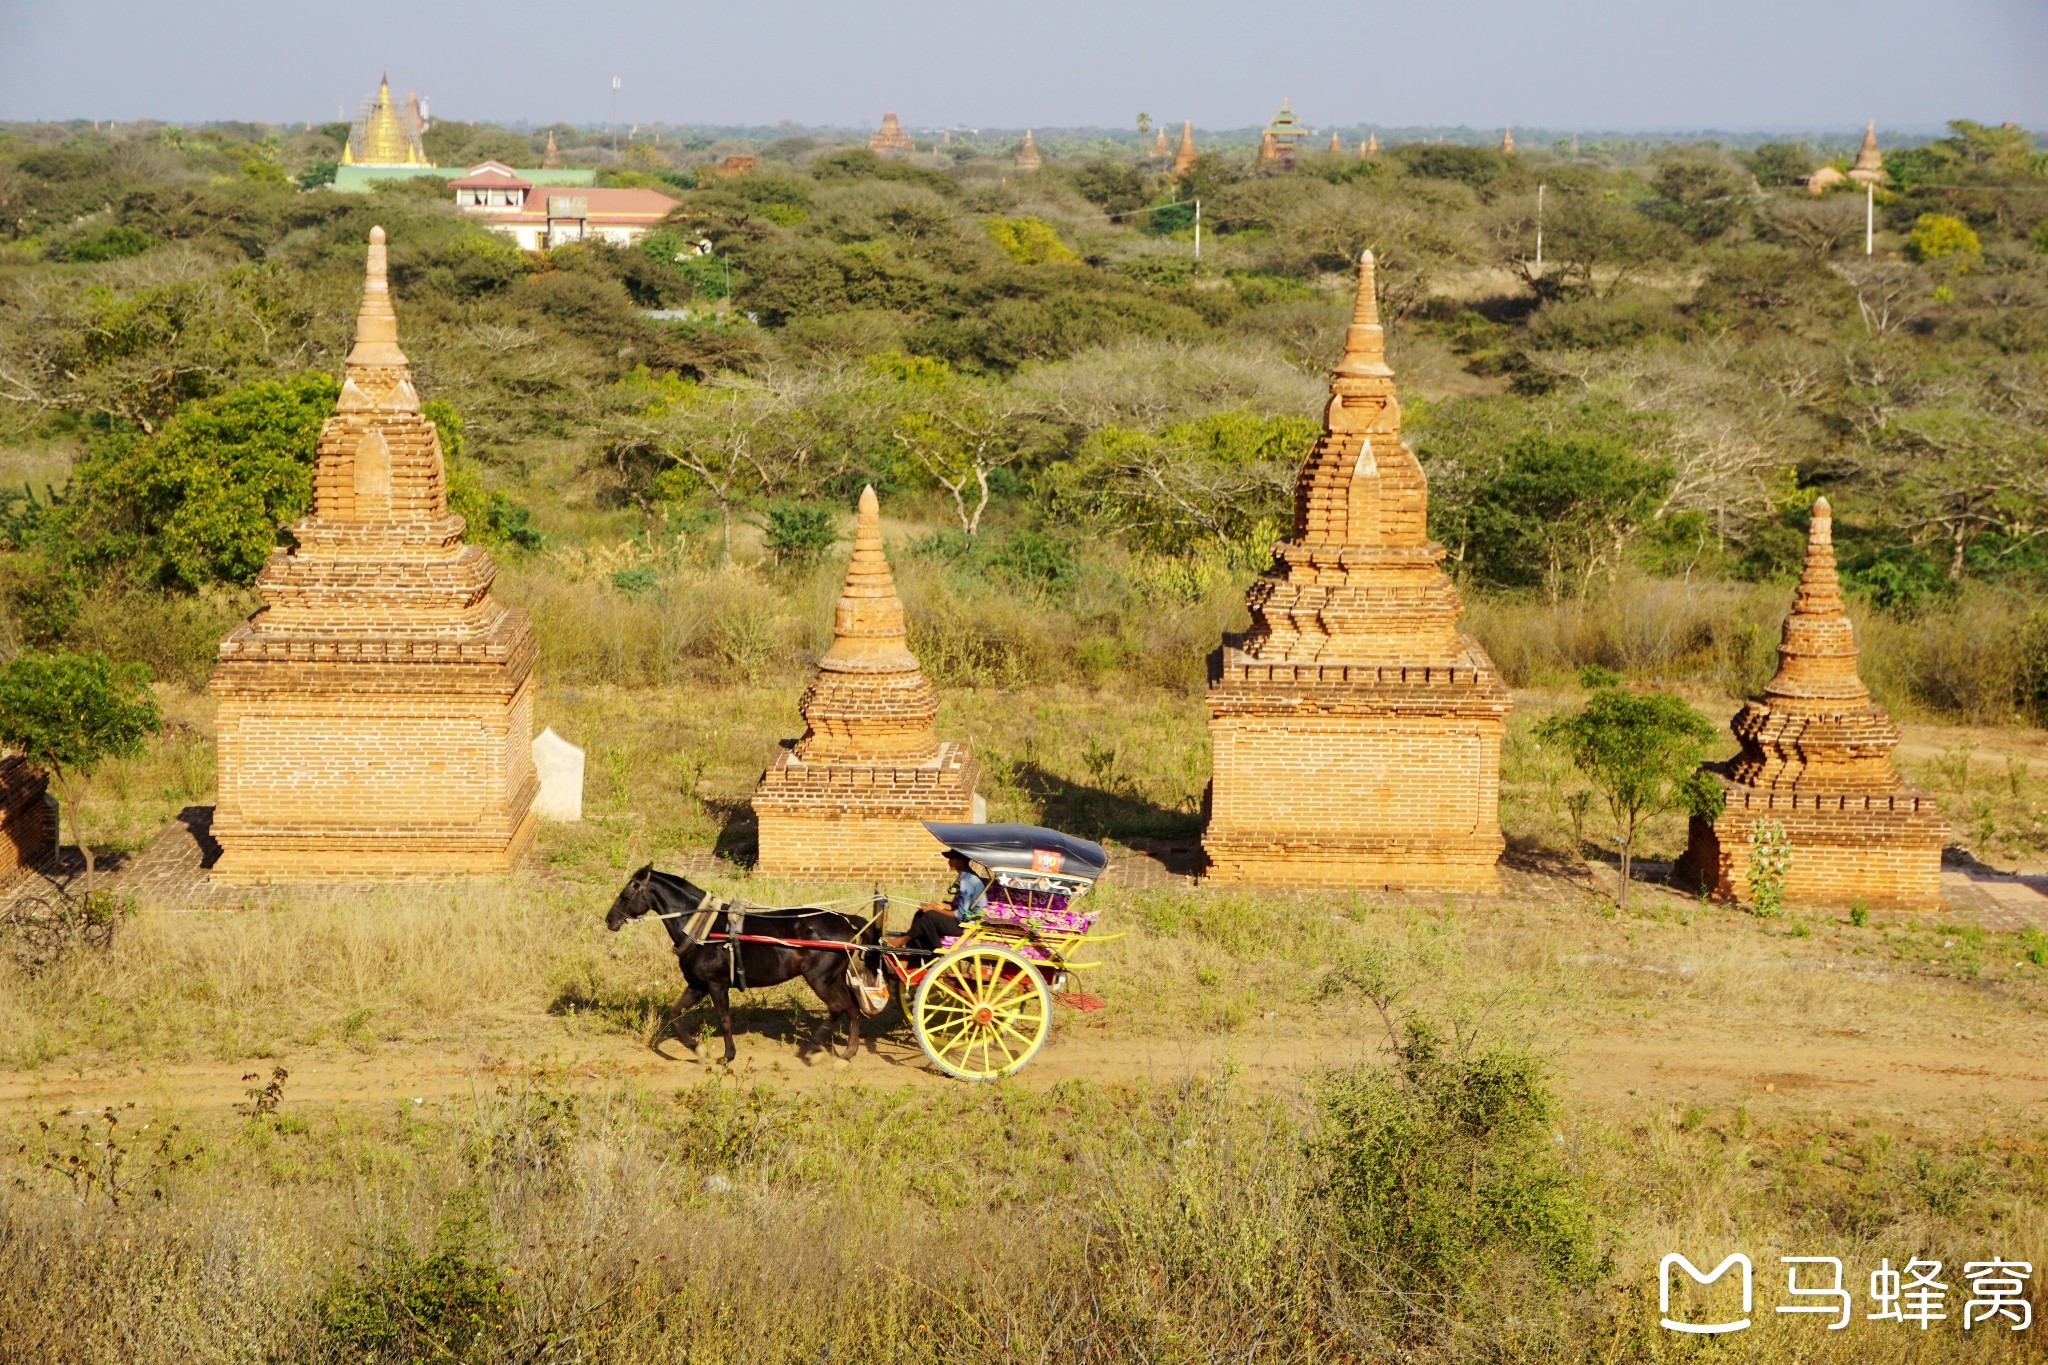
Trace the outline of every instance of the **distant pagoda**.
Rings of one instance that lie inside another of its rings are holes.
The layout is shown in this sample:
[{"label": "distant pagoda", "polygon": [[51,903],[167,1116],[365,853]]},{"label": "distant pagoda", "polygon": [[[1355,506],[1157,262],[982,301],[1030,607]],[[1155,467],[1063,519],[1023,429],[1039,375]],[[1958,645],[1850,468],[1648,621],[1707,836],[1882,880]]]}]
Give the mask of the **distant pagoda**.
[{"label": "distant pagoda", "polygon": [[1368,137],[1362,146],[1360,153],[1362,157],[1370,157],[1378,155],[1381,149],[1375,133],[1370,131]]},{"label": "distant pagoda", "polygon": [[1716,897],[1749,900],[1750,842],[1760,822],[1776,821],[1791,849],[1784,890],[1789,899],[1840,903],[1852,899],[1901,908],[1939,909],[1941,857],[1948,831],[1933,799],[1906,783],[1891,761],[1900,730],[1859,678],[1858,652],[1836,573],[1830,504],[1820,497],[1814,503],[1803,572],[1781,634],[1778,669],[1759,697],[1747,701],[1730,723],[1741,752],[1725,763],[1705,765],[1726,797],[1722,812],[1711,820],[1694,817],[1680,876]]},{"label": "distant pagoda", "polygon": [[409,101],[408,110],[401,110],[393,101],[386,76],[380,79],[379,89],[358,114],[342,154],[342,165],[428,167],[434,166],[425,153],[419,129],[425,121],[418,113],[416,100]]},{"label": "distant pagoda", "polygon": [[1862,142],[1854,162],[1847,174],[1848,178],[1860,184],[1873,185],[1882,184],[1887,175],[1875,133],[1873,119],[1868,122]]},{"label": "distant pagoda", "polygon": [[561,169],[561,159],[554,131],[550,129],[541,161],[540,169],[553,170]]},{"label": "distant pagoda", "polygon": [[1191,131],[1191,122],[1184,120],[1183,127],[1170,172],[1176,178],[1185,175],[1193,166],[1197,158]]},{"label": "distant pagoda", "polygon": [[1262,134],[1259,155],[1260,162],[1270,163],[1282,170],[1291,169],[1294,164],[1298,144],[1309,135],[1307,130],[1292,110],[1290,100],[1284,98],[1281,107]]},{"label": "distant pagoda", "polygon": [[1293,530],[1247,595],[1251,625],[1211,656],[1207,701],[1213,761],[1203,845],[1210,879],[1233,883],[1496,891],[1503,840],[1498,821],[1499,763],[1510,694],[1479,643],[1458,631],[1461,597],[1440,566],[1446,551],[1426,534],[1427,486],[1423,470],[1402,437],[1400,410],[1377,308],[1373,254],[1361,257],[1355,306],[1342,357],[1332,374],[1323,431],[1297,475]]},{"label": "distant pagoda", "polygon": [[1043,167],[1043,158],[1035,142],[1032,130],[1028,129],[1015,155],[1015,169],[1021,172],[1035,172]]},{"label": "distant pagoda", "polygon": [[1516,145],[1512,136],[1511,127],[1504,127],[1503,136],[1499,149],[1500,153],[1504,156],[1516,156]]},{"label": "distant pagoda", "polygon": [[1155,159],[1165,159],[1169,154],[1169,149],[1163,124],[1157,130],[1151,154]]},{"label": "distant pagoda", "polygon": [[914,152],[914,142],[901,128],[895,111],[887,111],[881,127],[868,141],[869,149],[878,152]]},{"label": "distant pagoda", "polygon": [[1333,129],[1327,151],[1332,154],[1341,154],[1344,150],[1340,135]]}]

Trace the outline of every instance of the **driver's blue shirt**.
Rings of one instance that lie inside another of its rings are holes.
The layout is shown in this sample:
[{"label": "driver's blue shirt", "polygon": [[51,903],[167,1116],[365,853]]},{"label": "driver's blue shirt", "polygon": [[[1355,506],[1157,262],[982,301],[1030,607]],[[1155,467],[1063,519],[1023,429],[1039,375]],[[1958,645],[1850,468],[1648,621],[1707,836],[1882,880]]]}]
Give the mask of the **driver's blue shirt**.
[{"label": "driver's blue shirt", "polygon": [[962,871],[959,875],[955,886],[952,911],[956,919],[964,924],[980,917],[987,883],[970,871]]}]

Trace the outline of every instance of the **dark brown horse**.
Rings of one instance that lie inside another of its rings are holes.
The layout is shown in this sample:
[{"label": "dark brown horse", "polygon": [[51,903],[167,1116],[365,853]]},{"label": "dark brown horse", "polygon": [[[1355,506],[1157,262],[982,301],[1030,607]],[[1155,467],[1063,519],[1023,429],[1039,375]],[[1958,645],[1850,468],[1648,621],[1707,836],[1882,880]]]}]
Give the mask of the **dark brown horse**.
[{"label": "dark brown horse", "polygon": [[[606,917],[607,930],[616,931],[627,921],[655,912],[669,936],[688,988],[664,1021],[663,1033],[673,1028],[684,1013],[708,997],[713,1002],[725,1044],[725,1062],[736,1058],[729,999],[730,989],[770,987],[802,976],[829,1013],[813,1034],[814,1045],[827,1048],[834,1021],[843,1015],[847,1023],[847,1059],[857,1054],[861,1012],[847,972],[854,966],[871,975],[879,969],[879,953],[829,948],[790,947],[775,943],[714,941],[689,944],[685,922],[703,907],[709,893],[684,878],[655,870],[650,863],[633,874],[616,898]],[[789,940],[869,945],[879,943],[881,922],[823,909],[747,910],[742,933]],[[708,932],[717,936],[728,933],[729,912],[716,911]]]}]

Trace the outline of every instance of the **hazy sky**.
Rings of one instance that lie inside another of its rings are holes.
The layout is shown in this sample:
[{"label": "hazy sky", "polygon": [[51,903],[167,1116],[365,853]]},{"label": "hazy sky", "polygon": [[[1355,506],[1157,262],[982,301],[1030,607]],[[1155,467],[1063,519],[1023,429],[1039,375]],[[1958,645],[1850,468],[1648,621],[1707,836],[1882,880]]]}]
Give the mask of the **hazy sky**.
[{"label": "hazy sky", "polygon": [[609,118],[612,75],[620,76],[623,122],[872,124],[891,107],[911,126],[1126,126],[1137,112],[1219,128],[1261,123],[1284,95],[1310,125],[1451,125],[1664,130],[1849,127],[1874,116],[1882,128],[1933,128],[1952,116],[2048,126],[2048,0],[1384,0],[1336,5],[1265,0],[1035,0],[1001,5],[962,0],[749,0],[720,4],[671,0],[329,0],[0,0],[0,118],[329,120],[353,110],[381,73],[430,95],[437,117],[592,123]]}]

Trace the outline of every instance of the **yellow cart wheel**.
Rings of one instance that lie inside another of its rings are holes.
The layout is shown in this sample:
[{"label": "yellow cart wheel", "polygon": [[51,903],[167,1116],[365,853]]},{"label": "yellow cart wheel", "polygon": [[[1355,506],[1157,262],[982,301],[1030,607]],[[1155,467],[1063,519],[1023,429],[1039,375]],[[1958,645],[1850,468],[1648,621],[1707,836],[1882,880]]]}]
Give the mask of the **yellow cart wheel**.
[{"label": "yellow cart wheel", "polygon": [[950,1077],[974,1081],[996,1080],[1013,1074],[1034,1057],[1049,1033],[1051,998],[1041,973],[1032,961],[1011,948],[977,943],[957,948],[929,966],[917,987],[910,1011],[918,1043],[933,1064]]}]

